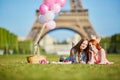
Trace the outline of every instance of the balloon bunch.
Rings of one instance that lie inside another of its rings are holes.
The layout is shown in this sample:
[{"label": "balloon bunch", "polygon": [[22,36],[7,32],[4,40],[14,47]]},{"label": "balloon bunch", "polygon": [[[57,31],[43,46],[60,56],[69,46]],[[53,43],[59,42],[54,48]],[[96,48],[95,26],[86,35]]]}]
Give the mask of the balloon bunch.
[{"label": "balloon bunch", "polygon": [[55,16],[55,14],[59,13],[61,9],[62,6],[63,8],[64,4],[65,6],[66,0],[44,0],[44,3],[41,4],[39,8],[39,11],[41,15],[39,17],[39,21],[40,23],[45,25],[49,30],[50,28],[50,30],[55,28],[56,26],[56,24],[54,20]]}]

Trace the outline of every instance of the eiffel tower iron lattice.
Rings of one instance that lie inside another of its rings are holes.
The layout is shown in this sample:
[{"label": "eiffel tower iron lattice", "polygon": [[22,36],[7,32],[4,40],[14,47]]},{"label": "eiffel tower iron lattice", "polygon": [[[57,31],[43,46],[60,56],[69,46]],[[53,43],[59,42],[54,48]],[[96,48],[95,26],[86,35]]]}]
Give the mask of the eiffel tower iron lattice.
[{"label": "eiffel tower iron lattice", "polygon": [[[93,35],[97,36],[98,38],[98,35],[94,29],[89,19],[88,13],[88,9],[84,9],[82,4],[81,1],[82,0],[70,0],[71,10],[67,11],[61,11],[59,15],[59,16],[55,21],[57,25],[55,29],[64,28],[66,28],[74,31],[78,33],[78,35],[79,33],[81,37],[84,38],[84,37],[90,39],[90,36]],[[33,40],[35,43],[36,39],[38,39],[39,38],[39,42],[41,38],[45,36],[44,35],[48,33],[50,31],[46,28],[44,28],[44,31],[40,34],[39,33],[41,32],[43,25],[39,23],[38,18],[39,14],[40,16],[39,10],[36,10],[36,20],[33,25],[31,29],[26,38],[27,39]],[[38,37],[40,36],[40,38]]]}]

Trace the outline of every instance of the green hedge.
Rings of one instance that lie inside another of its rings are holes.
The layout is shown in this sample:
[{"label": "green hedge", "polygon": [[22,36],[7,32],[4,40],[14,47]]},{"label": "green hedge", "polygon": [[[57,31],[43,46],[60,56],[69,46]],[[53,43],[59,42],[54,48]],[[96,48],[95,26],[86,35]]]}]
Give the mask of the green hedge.
[{"label": "green hedge", "polygon": [[19,52],[23,54],[26,54],[34,52],[33,51],[33,42],[30,40],[23,40],[25,41],[20,41],[18,42],[19,46],[18,44],[19,50]]},{"label": "green hedge", "polygon": [[18,38],[15,34],[11,33],[10,34],[10,42],[9,40],[10,45],[10,49],[14,50],[14,52],[18,52]]},{"label": "green hedge", "polygon": [[18,36],[13,33],[9,32],[7,29],[0,27],[0,50],[4,50],[4,53],[10,53],[11,50],[13,53],[31,53],[33,49],[33,42],[29,40],[22,41],[18,41]]},{"label": "green hedge", "polygon": [[3,28],[0,28],[0,49],[4,49],[5,48],[7,43],[6,40],[7,40],[6,37],[7,37],[6,34],[7,30]]},{"label": "green hedge", "polygon": [[104,37],[106,38],[102,38],[100,42],[100,45],[106,50],[108,50],[110,46],[110,44],[111,38],[109,37]]},{"label": "green hedge", "polygon": [[8,31],[7,29],[0,27],[0,50],[4,50],[5,53],[9,53],[9,50],[13,50],[15,52],[19,51],[18,50],[18,39],[17,35],[14,34]]},{"label": "green hedge", "polygon": [[120,53],[120,33],[118,34],[116,34],[111,37],[110,47],[109,48],[109,52],[111,52],[112,54],[112,52],[116,53]]}]

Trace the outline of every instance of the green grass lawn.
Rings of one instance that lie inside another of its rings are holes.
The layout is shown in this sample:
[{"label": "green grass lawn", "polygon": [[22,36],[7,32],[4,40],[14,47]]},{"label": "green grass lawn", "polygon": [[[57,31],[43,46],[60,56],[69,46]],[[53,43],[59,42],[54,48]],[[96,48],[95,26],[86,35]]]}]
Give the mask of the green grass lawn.
[{"label": "green grass lawn", "polygon": [[[29,55],[6,55],[0,56],[0,80],[120,80],[120,54],[107,54],[107,57],[109,61],[113,61],[115,63],[112,65],[98,65],[80,64],[43,64],[31,64],[27,63],[26,58]],[[59,56],[55,55],[47,55],[47,60],[50,61],[57,61],[59,60]]]}]

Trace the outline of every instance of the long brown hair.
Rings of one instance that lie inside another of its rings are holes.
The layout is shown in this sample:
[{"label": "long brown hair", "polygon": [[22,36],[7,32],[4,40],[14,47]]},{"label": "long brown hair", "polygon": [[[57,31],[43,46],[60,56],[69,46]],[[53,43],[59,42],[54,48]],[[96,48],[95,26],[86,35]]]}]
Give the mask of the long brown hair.
[{"label": "long brown hair", "polygon": [[73,50],[73,48],[77,50],[78,52],[79,53],[83,51],[84,50],[80,49],[81,44],[85,41],[88,41],[88,39],[82,39],[72,48]]},{"label": "long brown hair", "polygon": [[[85,50],[84,48],[84,50],[80,48],[81,44],[85,41],[89,41],[86,39],[81,39],[76,45],[71,48],[70,53],[70,57],[74,57],[73,56],[76,52],[74,52],[74,49],[77,51],[78,55],[78,60],[80,63],[80,56],[81,52]],[[87,45],[88,47],[88,44]],[[86,48],[87,48],[87,47],[86,46]]]}]

